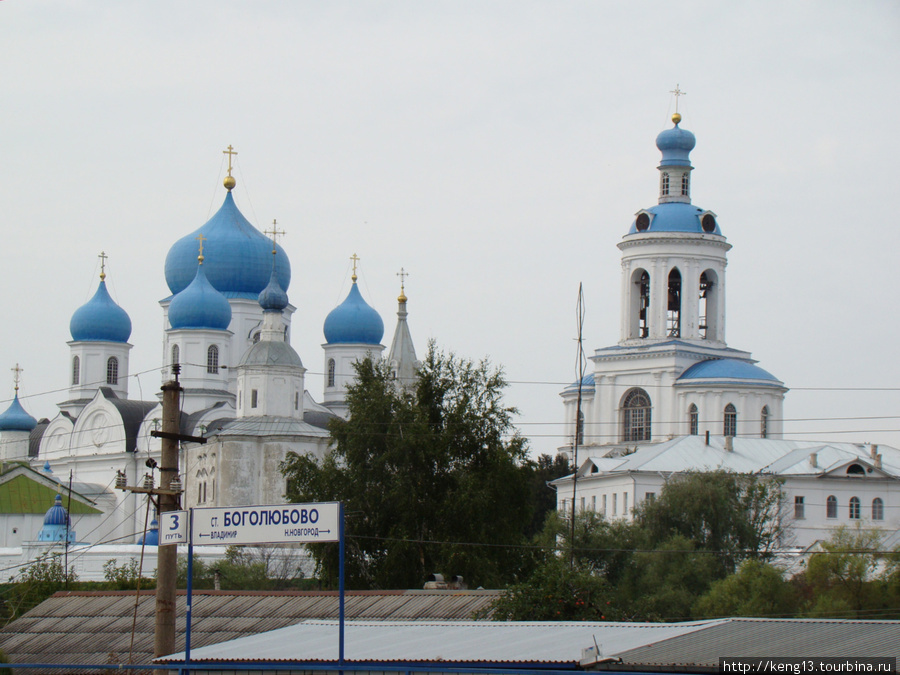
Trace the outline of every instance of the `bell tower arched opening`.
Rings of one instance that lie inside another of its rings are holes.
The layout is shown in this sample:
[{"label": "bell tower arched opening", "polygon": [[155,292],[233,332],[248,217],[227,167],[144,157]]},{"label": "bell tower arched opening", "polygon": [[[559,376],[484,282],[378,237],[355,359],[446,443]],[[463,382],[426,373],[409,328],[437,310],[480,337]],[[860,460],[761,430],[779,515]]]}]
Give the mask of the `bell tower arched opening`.
[{"label": "bell tower arched opening", "polygon": [[649,337],[650,331],[649,315],[650,299],[650,276],[646,270],[639,268],[634,271],[631,276],[630,293],[628,302],[627,323],[628,329],[626,339],[645,338]]},{"label": "bell tower arched opening", "polygon": [[714,270],[708,269],[700,275],[699,292],[699,329],[701,339],[714,340],[719,340],[719,328],[718,324],[719,304],[718,276]]},{"label": "bell tower arched opening", "polygon": [[674,267],[669,274],[668,281],[667,306],[667,314],[666,331],[667,337],[674,338],[681,337],[682,297],[682,279],[680,271]]}]

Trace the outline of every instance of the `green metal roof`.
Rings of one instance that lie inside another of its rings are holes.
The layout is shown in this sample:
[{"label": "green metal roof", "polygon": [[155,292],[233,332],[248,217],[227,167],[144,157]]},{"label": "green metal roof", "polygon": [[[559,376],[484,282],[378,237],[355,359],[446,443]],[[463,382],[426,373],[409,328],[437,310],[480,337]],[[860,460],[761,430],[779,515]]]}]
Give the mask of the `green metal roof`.
[{"label": "green metal roof", "polygon": [[[0,514],[44,514],[53,504],[57,491],[24,475],[14,477],[0,485]],[[83,502],[84,497],[79,497],[73,493],[73,497],[69,505],[69,499],[64,497],[63,502],[70,515],[83,514],[100,514],[101,511]]]}]

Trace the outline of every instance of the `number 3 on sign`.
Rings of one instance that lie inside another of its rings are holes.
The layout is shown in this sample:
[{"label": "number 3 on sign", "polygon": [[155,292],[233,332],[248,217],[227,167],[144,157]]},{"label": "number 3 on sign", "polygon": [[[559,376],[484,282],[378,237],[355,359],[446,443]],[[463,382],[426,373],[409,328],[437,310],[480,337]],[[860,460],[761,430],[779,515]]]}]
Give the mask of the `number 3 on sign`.
[{"label": "number 3 on sign", "polygon": [[160,514],[160,527],[159,531],[160,535],[159,545],[184,544],[188,544],[187,511],[173,511]]}]

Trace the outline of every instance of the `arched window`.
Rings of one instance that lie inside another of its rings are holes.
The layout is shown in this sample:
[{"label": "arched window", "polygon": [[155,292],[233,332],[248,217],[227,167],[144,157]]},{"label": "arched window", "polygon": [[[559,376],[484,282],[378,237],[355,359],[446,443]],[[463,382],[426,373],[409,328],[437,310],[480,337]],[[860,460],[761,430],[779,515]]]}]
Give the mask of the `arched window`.
[{"label": "arched window", "polygon": [[335,375],[336,365],[334,359],[329,359],[328,363],[327,376],[327,386],[331,387],[335,386]]},{"label": "arched window", "polygon": [[860,519],[861,513],[861,506],[860,501],[856,496],[850,498],[849,505],[849,518],[857,520]]},{"label": "arched window", "polygon": [[667,322],[667,333],[668,337],[680,337],[681,317],[681,292],[682,280],[680,272],[677,268],[673,268],[670,273],[668,279]]},{"label": "arched window", "polygon": [[207,374],[218,374],[219,370],[219,351],[217,345],[212,345],[208,347],[207,356]]},{"label": "arched window", "polygon": [[723,435],[727,437],[736,437],[737,419],[737,412],[735,406],[730,403],[725,406],[724,412],[723,429]]},{"label": "arched window", "polygon": [[576,445],[580,446],[583,445],[584,439],[584,421],[585,417],[583,411],[578,411],[578,418],[576,426]]},{"label": "arched window", "polygon": [[669,195],[670,185],[670,178],[668,172],[661,172],[661,183],[660,190],[661,196],[665,196]]},{"label": "arched window", "polygon": [[180,363],[180,347],[176,344],[172,346],[171,355],[171,365],[175,365]]},{"label": "arched window", "polygon": [[686,173],[682,175],[681,196],[689,196],[689,174]]},{"label": "arched window", "polygon": [[651,440],[651,405],[650,398],[643,389],[633,389],[626,394],[622,408],[622,440],[626,442]]},{"label": "arched window", "polygon": [[115,357],[109,357],[107,364],[107,384],[114,385],[118,385],[118,359]]},{"label": "arched window", "polygon": [[875,498],[872,502],[872,520],[884,520],[884,506],[882,498]]},{"label": "arched window", "polygon": [[861,476],[865,476],[865,469],[859,464],[854,463],[849,466],[846,470],[846,474],[849,476],[854,475]]},{"label": "arched window", "polygon": [[72,364],[72,385],[78,385],[80,381],[80,359],[77,355],[73,357]]},{"label": "arched window", "polygon": [[770,414],[768,406],[763,406],[761,413],[761,424],[760,437],[764,439],[768,438],[768,422]]},{"label": "arched window", "polygon": [[689,421],[689,435],[699,435],[699,418],[698,409],[695,404],[691,404],[688,411]]},{"label": "arched window", "polygon": [[827,497],[826,504],[826,517],[832,519],[837,518],[838,512],[838,504],[837,500],[835,496],[832,495]]},{"label": "arched window", "polygon": [[300,409],[299,408],[299,392],[295,392],[294,403],[294,407],[295,411]]}]

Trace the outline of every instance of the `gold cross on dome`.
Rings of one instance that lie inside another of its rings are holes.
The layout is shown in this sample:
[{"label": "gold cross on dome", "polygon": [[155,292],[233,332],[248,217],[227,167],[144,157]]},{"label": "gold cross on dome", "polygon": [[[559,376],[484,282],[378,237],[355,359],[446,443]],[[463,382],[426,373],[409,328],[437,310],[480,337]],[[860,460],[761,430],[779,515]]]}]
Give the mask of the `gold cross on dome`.
[{"label": "gold cross on dome", "polygon": [[273,219],[272,225],[272,229],[264,231],[264,234],[271,235],[273,246],[273,254],[277,253],[276,252],[275,247],[277,241],[277,237],[286,235],[285,229],[279,230],[277,227],[277,220]]},{"label": "gold cross on dome", "polygon": [[227,149],[222,153],[228,155],[228,175],[230,178],[232,171],[232,157],[238,155],[237,151],[234,151],[232,145],[229,145]]},{"label": "gold cross on dome", "polygon": [[679,84],[676,84],[676,88],[668,93],[672,93],[676,99],[676,114],[678,111],[678,104],[680,96],[686,95],[686,93],[680,90]]},{"label": "gold cross on dome", "polygon": [[202,231],[196,239],[199,241],[199,254],[198,259],[201,265],[204,259],[203,252],[203,242],[209,240],[203,236]]},{"label": "gold cross on dome", "polygon": [[108,257],[103,250],[97,257],[101,259],[101,270],[100,279],[105,281],[105,263]]},{"label": "gold cross on dome", "polygon": [[17,362],[15,367],[10,370],[14,373],[14,383],[15,391],[18,392],[19,388],[20,376],[23,370]]},{"label": "gold cross on dome", "polygon": [[354,284],[357,280],[357,266],[360,259],[355,252],[350,258],[352,262],[353,270],[352,277],[351,277]]}]

